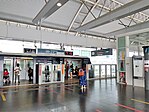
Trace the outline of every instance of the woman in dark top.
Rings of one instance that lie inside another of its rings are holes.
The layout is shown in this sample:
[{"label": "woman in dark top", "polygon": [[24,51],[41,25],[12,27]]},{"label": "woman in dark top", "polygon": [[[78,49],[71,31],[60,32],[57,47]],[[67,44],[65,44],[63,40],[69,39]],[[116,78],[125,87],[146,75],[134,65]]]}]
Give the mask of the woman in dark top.
[{"label": "woman in dark top", "polygon": [[29,81],[32,81],[33,77],[33,70],[30,66],[28,71]]}]

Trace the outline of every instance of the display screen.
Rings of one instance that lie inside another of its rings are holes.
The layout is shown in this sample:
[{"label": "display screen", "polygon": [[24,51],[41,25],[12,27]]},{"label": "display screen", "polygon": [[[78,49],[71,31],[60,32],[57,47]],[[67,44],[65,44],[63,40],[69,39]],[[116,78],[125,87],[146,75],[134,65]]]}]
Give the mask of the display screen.
[{"label": "display screen", "polygon": [[31,53],[35,54],[36,53],[36,49],[24,48],[24,53]]},{"label": "display screen", "polygon": [[69,51],[65,51],[65,55],[73,55],[73,52]]}]

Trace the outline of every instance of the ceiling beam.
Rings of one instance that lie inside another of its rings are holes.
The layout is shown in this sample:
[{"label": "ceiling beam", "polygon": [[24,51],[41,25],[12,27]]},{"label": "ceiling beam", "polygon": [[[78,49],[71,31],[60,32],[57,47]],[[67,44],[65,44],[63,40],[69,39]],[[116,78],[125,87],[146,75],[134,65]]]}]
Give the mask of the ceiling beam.
[{"label": "ceiling beam", "polygon": [[[136,39],[130,39],[130,41],[136,42],[146,45],[149,43],[147,42],[142,40]],[[140,36],[140,38],[141,38],[141,37]]]},{"label": "ceiling beam", "polygon": [[68,33],[70,31],[77,17],[82,9],[84,5],[83,3],[82,3],[76,13],[71,23],[70,24],[69,28],[68,29]]},{"label": "ceiling beam", "polygon": [[[36,26],[36,25],[32,23],[32,18],[25,17],[11,14],[4,13],[0,12],[0,20],[4,20],[5,21],[19,23],[17,24],[22,23],[23,24]],[[67,26],[58,24],[55,24],[50,22],[44,21],[41,25],[41,27],[48,28],[55,30],[59,30],[64,31],[66,32],[67,30]],[[101,38],[103,38],[107,39],[108,37],[102,34],[96,32],[90,31],[92,32],[87,32],[83,33],[83,32],[80,34],[90,35],[88,36],[93,36]],[[71,30],[71,32],[75,33],[77,31]],[[60,27],[57,27],[58,26]]]},{"label": "ceiling beam", "polygon": [[56,11],[61,7],[67,2],[70,0],[49,0],[37,15],[32,21],[33,23],[38,24],[48,17]]},{"label": "ceiling beam", "polygon": [[133,26],[128,27],[118,30],[105,34],[108,36],[116,36],[117,37],[129,35],[137,34],[145,32],[148,32],[149,30],[149,21],[141,23],[140,23],[136,25],[131,25]]},{"label": "ceiling beam", "polygon": [[87,15],[86,15],[81,24],[82,25],[83,25],[86,19],[90,13],[91,12],[92,12],[97,5],[100,0],[97,0],[97,1],[92,7],[90,11],[88,11]]},{"label": "ceiling beam", "polygon": [[140,12],[149,8],[149,0],[134,0],[134,1],[127,3],[127,4],[120,7],[104,15],[85,24],[76,29],[78,32],[91,29],[105,24],[112,22],[112,21],[120,19],[136,13],[139,12]]}]

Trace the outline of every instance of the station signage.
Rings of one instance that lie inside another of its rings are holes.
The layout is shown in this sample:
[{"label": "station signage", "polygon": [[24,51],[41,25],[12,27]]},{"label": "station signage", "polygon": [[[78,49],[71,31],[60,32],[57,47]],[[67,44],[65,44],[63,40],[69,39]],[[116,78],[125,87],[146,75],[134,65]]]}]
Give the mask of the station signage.
[{"label": "station signage", "polygon": [[36,54],[36,49],[26,48],[24,48],[24,53],[29,53]]},{"label": "station signage", "polygon": [[55,57],[50,57],[48,58],[39,58],[35,59],[37,60],[37,63],[42,63],[47,64],[45,63],[58,64],[64,64],[64,62],[63,58]]},{"label": "station signage", "polygon": [[65,51],[65,55],[71,55],[72,57],[73,53],[74,52],[69,51]]},{"label": "station signage", "polygon": [[101,56],[108,55],[112,55],[112,48],[107,48],[109,49],[103,49],[99,50],[91,51],[91,56]]},{"label": "station signage", "polygon": [[60,50],[48,49],[37,49],[37,53],[52,54],[60,55],[64,55],[64,50]]}]

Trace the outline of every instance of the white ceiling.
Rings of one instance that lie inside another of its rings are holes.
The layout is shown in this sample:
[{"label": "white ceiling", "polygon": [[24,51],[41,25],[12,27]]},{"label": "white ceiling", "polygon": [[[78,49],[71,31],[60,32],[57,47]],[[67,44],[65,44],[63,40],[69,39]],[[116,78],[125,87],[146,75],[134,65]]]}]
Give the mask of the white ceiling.
[{"label": "white ceiling", "polygon": [[[32,20],[38,13],[46,3],[45,4],[45,0],[0,0],[0,17],[1,19],[3,15],[1,14],[7,14],[6,20],[7,19],[12,19],[12,15],[14,15],[14,17],[13,18],[18,20],[18,18],[23,21],[27,21],[23,18],[28,18],[31,23]],[[62,25],[65,30],[69,30],[68,29],[71,23],[81,4],[80,0],[70,0],[62,7],[45,20],[45,22],[48,22],[49,27],[53,26],[56,28],[61,29],[61,27]],[[115,21],[105,25],[100,26],[96,28],[89,30],[89,32],[93,32],[98,35],[108,33],[125,27],[121,24],[129,25],[130,21],[130,19],[123,18],[122,20],[121,18],[122,23],[119,21]],[[84,6],[81,11],[84,12],[84,16],[83,13],[79,13],[75,21],[81,21],[85,16],[88,11],[88,9]],[[105,6],[108,7],[110,3],[110,1],[118,1],[118,3],[126,4],[127,3],[133,0],[107,0]],[[97,5],[92,12],[96,18],[99,14],[101,10],[101,7],[97,7]],[[83,23],[86,23],[94,19],[94,18],[91,13],[87,16],[87,17]],[[77,27],[81,25],[80,24],[74,23],[72,26],[71,30],[73,30]],[[105,8],[103,8],[101,14],[102,15],[103,15],[108,12]],[[93,4],[87,2],[86,5],[87,5],[89,9]],[[104,0],[100,0],[99,4],[103,6]],[[86,0],[92,2],[96,2],[96,0]],[[136,23],[132,21],[131,25],[133,25]],[[148,14],[149,11],[143,11],[147,14]],[[118,6],[117,4],[117,7],[120,7],[120,5]],[[111,6],[112,8],[112,5]]]},{"label": "white ceiling", "polygon": [[45,4],[44,0],[0,0],[0,12],[3,12],[9,14],[18,15],[24,17],[34,18],[36,15],[41,9]]},{"label": "white ceiling", "polygon": [[77,11],[80,5],[79,3],[71,1],[68,1],[63,7],[62,6],[60,10],[58,10],[45,20],[46,21],[47,21],[58,24],[67,26],[67,28],[70,24],[74,16],[74,15]]}]

